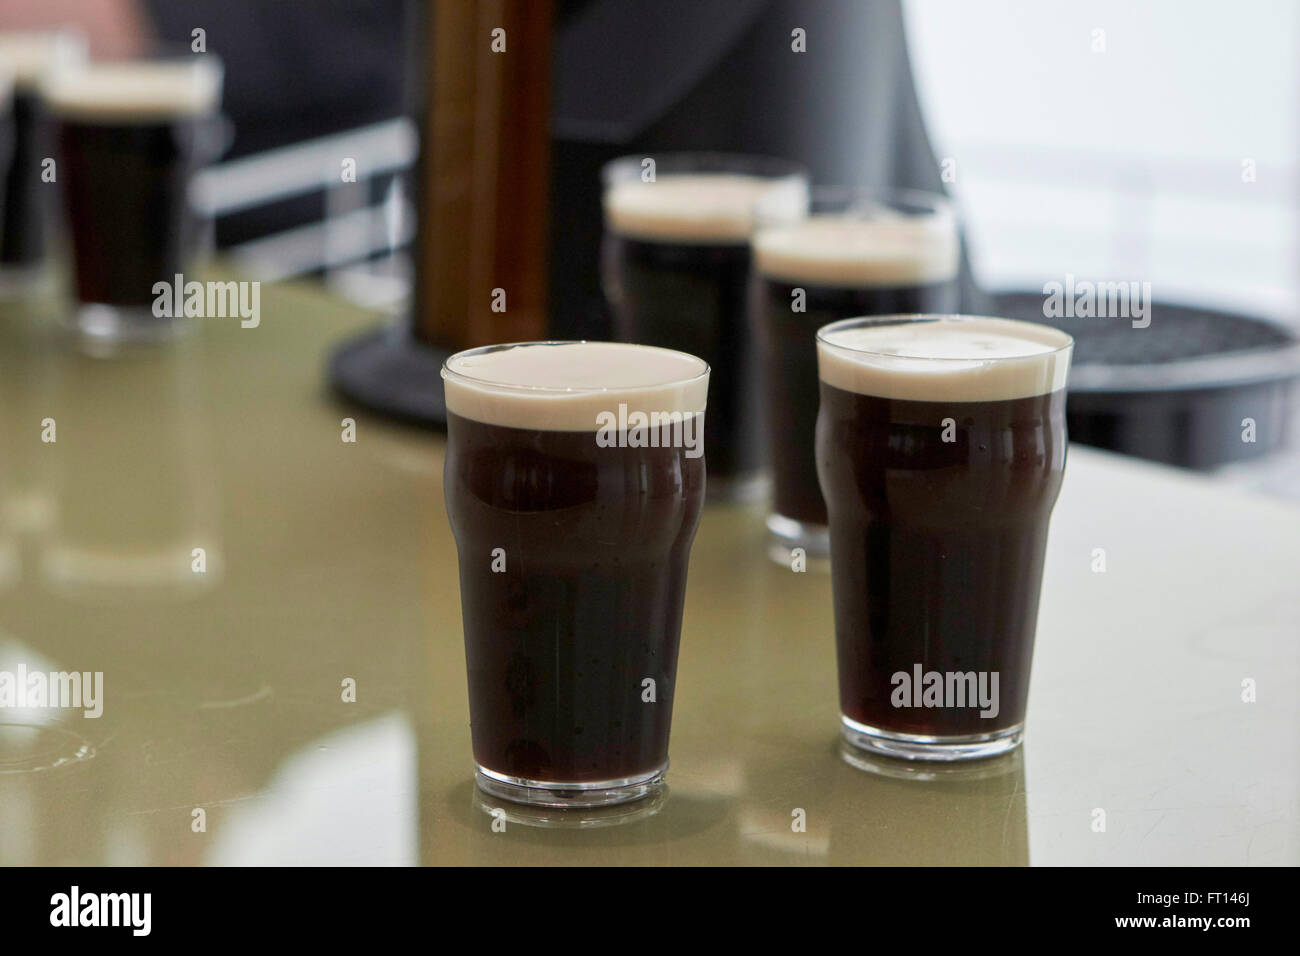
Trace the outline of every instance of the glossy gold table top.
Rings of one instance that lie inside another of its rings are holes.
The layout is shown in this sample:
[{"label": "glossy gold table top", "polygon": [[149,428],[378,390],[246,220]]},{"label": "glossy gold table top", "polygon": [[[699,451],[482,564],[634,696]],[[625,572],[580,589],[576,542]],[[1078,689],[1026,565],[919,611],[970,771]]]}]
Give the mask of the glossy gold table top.
[{"label": "glossy gold table top", "polygon": [[[666,798],[648,807],[556,819],[493,818],[473,788],[455,550],[443,509],[440,438],[367,415],[329,397],[322,374],[330,347],[378,321],[306,284],[263,288],[261,327],[211,319],[186,343],[108,360],[80,355],[54,331],[49,307],[0,310],[0,670],[104,672],[102,717],[38,708],[0,710],[0,862],[8,864],[372,863],[601,864],[1293,864],[1300,862],[1300,511],[1192,476],[1074,447],[1053,521],[1025,746],[1019,754],[948,773],[887,764],[859,770],[839,758],[829,577],[770,563],[758,509],[709,506],[692,553]],[[346,417],[356,418],[356,442],[341,441]],[[54,419],[56,442],[42,442],[43,420]],[[193,572],[194,548],[202,548],[207,571]],[[1243,681],[1254,681],[1255,702],[1243,702]]]}]

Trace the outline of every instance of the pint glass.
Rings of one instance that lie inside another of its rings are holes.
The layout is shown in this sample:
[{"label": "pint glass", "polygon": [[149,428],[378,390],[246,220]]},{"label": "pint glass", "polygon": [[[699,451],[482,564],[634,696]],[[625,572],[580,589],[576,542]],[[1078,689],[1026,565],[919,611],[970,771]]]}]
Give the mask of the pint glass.
[{"label": "pint glass", "polygon": [[1065,384],[1073,342],[1069,336],[1045,326],[1001,319],[938,315],[846,319],[819,330],[817,338],[821,401],[816,430],[816,461],[829,519],[832,581],[843,735],[853,747],[913,759],[955,760],[990,755],[1014,748],[1021,741],[1049,519],[1061,484],[1066,453]]},{"label": "pint glass", "polygon": [[539,805],[588,807],[636,800],[660,789],[668,763],[668,744],[689,553],[706,492],[702,429],[710,368],[695,356],[664,349],[612,343],[530,343],[473,349],[450,357],[442,369],[449,415],[444,481],[447,513],[457,543],[473,749],[479,788],[498,797]]}]

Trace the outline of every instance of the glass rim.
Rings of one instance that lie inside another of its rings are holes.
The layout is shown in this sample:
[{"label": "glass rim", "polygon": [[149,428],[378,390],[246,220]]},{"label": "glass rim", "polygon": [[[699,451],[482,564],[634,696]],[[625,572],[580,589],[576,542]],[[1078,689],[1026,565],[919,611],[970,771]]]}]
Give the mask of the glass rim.
[{"label": "glass rim", "polygon": [[623,155],[607,160],[601,167],[601,181],[604,188],[627,180],[617,175],[623,169],[633,170],[639,175],[641,164],[646,158],[655,160],[656,174],[691,174],[730,173],[753,176],[778,182],[782,180],[811,180],[811,172],[805,164],[782,157],[756,153],[698,150],[667,150]]},{"label": "glass rim", "polygon": [[[194,52],[185,44],[165,42],[148,46],[137,53],[91,58],[71,64],[44,79],[41,89],[42,97],[50,114],[56,119],[65,120],[75,119],[98,123],[137,122],[141,117],[156,114],[163,116],[179,115],[203,117],[219,114],[225,89],[226,67],[220,55],[214,52]],[[102,115],[93,109],[89,110],[65,101],[70,86],[94,78],[97,72],[104,71],[109,74],[122,69],[141,68],[146,71],[153,67],[184,67],[188,72],[184,82],[211,86],[212,100],[195,111],[145,110],[140,112],[125,108],[120,115],[111,112]]]},{"label": "glass rim", "polygon": [[31,94],[40,94],[49,77],[60,72],[80,68],[90,61],[89,38],[85,30],[74,24],[41,27],[0,29],[0,51],[4,48],[5,43],[20,38],[43,42],[49,44],[48,57],[34,71],[18,70],[12,62],[7,62],[0,56],[0,72],[10,77],[10,85],[16,93]]},{"label": "glass rim", "polygon": [[146,46],[138,52],[88,58],[68,64],[58,77],[54,78],[54,83],[85,73],[94,73],[102,69],[115,70],[124,67],[143,67],[181,65],[192,67],[196,72],[209,71],[215,72],[224,85],[225,64],[220,54],[208,51],[195,53],[184,43],[161,42]]},{"label": "glass rim", "polygon": [[[706,361],[690,353],[675,349],[631,343],[581,339],[583,340],[537,340],[495,344],[460,350],[450,355],[443,361],[440,372],[441,378],[463,381],[471,385],[496,390],[526,394],[572,395],[585,394],[615,394],[625,392],[642,392],[653,389],[687,386],[701,381],[709,376],[711,368]],[[671,379],[649,385],[609,386],[561,386],[531,385],[498,381],[466,374],[450,367],[450,363],[461,357],[486,354],[520,347],[545,346],[549,347],[587,345],[607,345],[640,350],[649,350],[687,357],[701,366],[699,373],[687,377]]]},{"label": "glass rim", "polygon": [[85,30],[77,24],[69,23],[68,24],[24,27],[16,26],[0,29],[0,38],[11,37],[35,37],[50,38],[70,36],[76,38],[81,42],[87,40],[87,35]]},{"label": "glass rim", "polygon": [[[896,361],[952,362],[969,364],[973,361],[996,362],[1039,360],[1045,356],[1061,354],[1074,348],[1074,338],[1067,333],[1048,325],[999,316],[958,313],[900,313],[894,314],[849,317],[823,326],[816,331],[816,344],[847,352]],[[977,357],[937,357],[914,355],[903,355],[832,341],[827,337],[837,332],[855,328],[933,322],[956,322],[987,321],[1019,327],[1028,327],[1065,340],[1054,347],[1027,355],[994,355]]]},{"label": "glass rim", "polygon": [[160,40],[155,40],[146,43],[135,52],[121,52],[100,56],[90,56],[69,65],[71,69],[92,71],[102,67],[115,67],[134,65],[146,66],[157,63],[210,63],[215,67],[224,69],[224,61],[220,53],[211,50],[195,52],[188,43]]},{"label": "glass rim", "polygon": [[[928,215],[957,217],[957,208],[952,198],[942,191],[907,187],[895,187],[887,185],[820,185],[812,188],[809,193],[809,216],[827,215],[851,218],[871,210],[854,208],[864,200],[877,199],[885,203],[892,201],[917,207],[917,213],[899,210],[906,215],[914,215],[919,218]],[[846,200],[854,204],[842,211],[818,211],[819,204],[833,204],[840,200]]]}]

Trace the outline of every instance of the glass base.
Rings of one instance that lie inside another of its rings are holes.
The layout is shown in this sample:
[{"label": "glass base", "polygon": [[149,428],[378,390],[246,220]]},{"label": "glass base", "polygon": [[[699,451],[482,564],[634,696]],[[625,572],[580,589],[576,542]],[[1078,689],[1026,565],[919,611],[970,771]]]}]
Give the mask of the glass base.
[{"label": "glass base", "polygon": [[791,557],[790,552],[796,548],[802,548],[807,557],[822,559],[829,557],[830,551],[829,530],[827,526],[798,521],[773,512],[766,519],[766,525],[769,532],[769,554],[776,563],[789,564]]},{"label": "glass base", "polygon": [[665,785],[656,792],[631,802],[601,807],[548,806],[530,805],[500,800],[478,788],[473,788],[472,806],[477,811],[507,823],[542,829],[586,830],[601,829],[638,823],[657,815],[665,805],[669,788]]},{"label": "glass base", "polygon": [[217,547],[207,542],[207,570],[201,573],[193,571],[192,549],[188,544],[131,552],[89,548],[57,538],[45,547],[39,561],[43,582],[50,591],[70,599],[90,603],[132,603],[147,597],[154,600],[183,599],[196,596],[219,582],[222,577],[222,556]]},{"label": "glass base", "polygon": [[476,764],[476,784],[484,793],[521,804],[557,808],[586,808],[615,805],[638,800],[657,794],[664,788],[664,780],[668,763],[647,773],[631,777],[583,783],[564,783],[512,777],[489,770]]},{"label": "glass base", "polygon": [[766,497],[769,487],[769,477],[763,472],[731,476],[708,475],[706,482],[706,499],[711,502],[746,503],[759,501]]},{"label": "glass base", "polygon": [[842,760],[856,770],[891,779],[926,782],[964,782],[994,779],[1019,770],[1023,772],[1023,747],[983,759],[951,761],[907,760],[859,749],[840,738],[837,749]]},{"label": "glass base", "polygon": [[1020,746],[1023,740],[1023,724],[984,734],[942,736],[920,735],[889,731],[859,723],[842,715],[842,735],[848,744],[863,751],[908,760],[937,761],[959,761],[985,758],[1008,752]]},{"label": "glass base", "polygon": [[81,304],[70,317],[70,327],[92,351],[97,351],[96,346],[161,342],[173,339],[188,333],[196,326],[196,320],[191,317],[159,317],[154,315],[151,306],[120,306],[97,303]]},{"label": "glass base", "polygon": [[0,265],[0,301],[6,302],[19,300],[34,296],[43,291],[46,272],[41,262],[27,264],[16,264]]}]

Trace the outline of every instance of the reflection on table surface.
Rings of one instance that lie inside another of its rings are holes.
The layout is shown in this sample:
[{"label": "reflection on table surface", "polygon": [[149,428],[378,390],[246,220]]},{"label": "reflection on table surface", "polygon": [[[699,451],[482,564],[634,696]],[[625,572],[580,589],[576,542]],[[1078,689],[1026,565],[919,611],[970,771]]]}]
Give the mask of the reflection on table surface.
[{"label": "reflection on table surface", "polygon": [[[263,323],[255,330],[216,320],[179,346],[98,359],[78,353],[55,330],[55,304],[0,309],[0,670],[103,672],[103,716],[35,707],[0,709],[0,862],[10,864],[467,863],[755,864],[1300,863],[1300,714],[1297,710],[1300,512],[1190,477],[1074,447],[1053,527],[1025,749],[1008,757],[953,769],[840,758],[829,578],[815,569],[799,575],[767,560],[760,508],[708,507],[693,549],[667,795],[657,802],[576,816],[496,805],[473,789],[455,551],[442,508],[440,438],[369,417],[328,397],[322,378],[330,345],[376,320],[303,285],[263,289]],[[357,419],[357,442],[341,441],[343,418]],[[1242,681],[1255,681],[1257,701],[1242,703]],[[1107,571],[1093,572],[1095,548],[1106,549]]]}]

